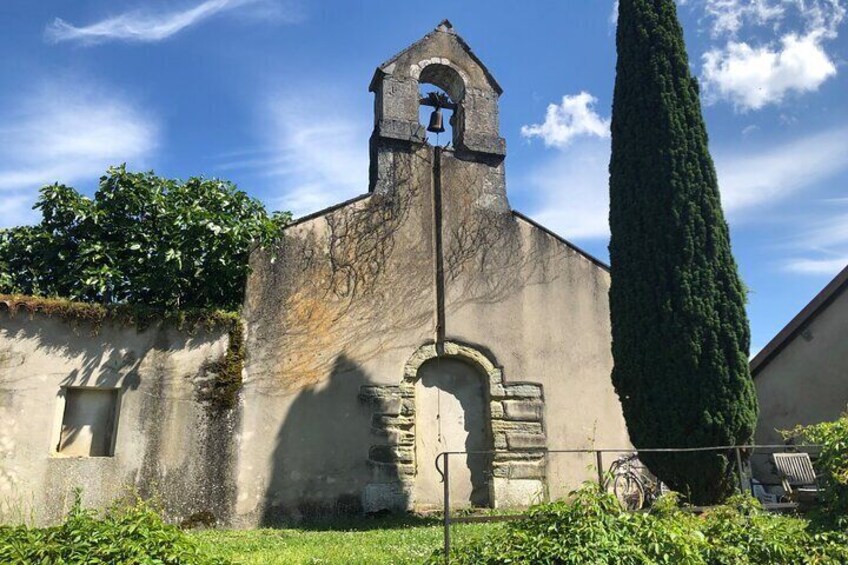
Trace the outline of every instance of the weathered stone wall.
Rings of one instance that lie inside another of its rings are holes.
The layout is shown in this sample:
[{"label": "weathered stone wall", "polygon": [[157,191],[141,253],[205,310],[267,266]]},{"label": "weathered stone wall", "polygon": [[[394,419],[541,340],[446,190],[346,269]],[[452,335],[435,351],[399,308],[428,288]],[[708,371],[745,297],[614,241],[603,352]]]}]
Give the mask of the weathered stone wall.
[{"label": "weathered stone wall", "polygon": [[[73,488],[81,488],[85,505],[102,508],[133,489],[144,496],[159,496],[169,518],[177,522],[199,512],[211,512],[219,521],[228,522],[235,497],[234,469],[235,435],[239,416],[236,410],[215,411],[198,396],[209,376],[205,367],[225,354],[228,345],[227,330],[189,333],[158,325],[143,331],[107,323],[97,331],[85,323],[74,324],[42,315],[0,313],[0,519],[7,521],[34,520],[39,524],[59,521],[73,500]],[[93,387],[118,390],[118,414],[113,457],[70,457],[57,452],[66,387]]]},{"label": "weathered stone wall", "polygon": [[[0,349],[0,489],[4,500],[31,504],[41,521],[58,519],[74,486],[82,486],[88,503],[102,506],[129,485],[146,494],[158,493],[175,520],[206,509],[228,524],[247,527],[324,514],[415,508],[416,478],[434,462],[416,454],[416,441],[438,432],[416,404],[416,384],[427,361],[451,358],[474,369],[455,373],[480,378],[482,415],[473,415],[473,427],[484,417],[487,428],[474,440],[497,452],[487,464],[488,501],[495,506],[520,505],[563,494],[594,474],[591,457],[545,456],[545,449],[628,445],[622,413],[610,382],[609,276],[604,266],[510,209],[504,179],[505,144],[498,131],[498,84],[447,22],[380,67],[370,86],[376,97],[369,194],[288,226],[274,246],[253,252],[243,311],[246,354],[239,408],[212,414],[202,392],[208,387],[208,366],[228,348],[225,332],[190,335],[160,326],[143,331],[107,325],[96,335],[49,318],[3,318]],[[96,386],[120,389],[120,413],[114,457],[69,458],[55,453],[63,386]],[[417,112],[420,82],[442,87],[456,104],[454,150],[427,146]]]},{"label": "weathered stone wall", "polygon": [[[506,201],[502,166],[485,167],[448,151],[442,155],[442,199],[444,211],[445,284],[445,334],[450,340],[485,345],[502,365],[505,382],[526,381],[537,383],[545,390],[544,409],[548,449],[571,449],[601,447],[628,447],[629,441],[621,409],[609,378],[612,366],[608,302],[609,274],[603,266],[556,237],[510,211]],[[595,462],[591,455],[558,455],[548,457],[548,491],[553,497],[564,494],[584,480],[594,478],[588,467]]]},{"label": "weathered stone wall", "polygon": [[247,359],[243,395],[246,407],[241,440],[238,513],[244,524],[269,523],[321,513],[361,509],[360,495],[372,474],[367,462],[371,441],[369,409],[357,400],[361,386],[374,383],[397,384],[408,356],[421,344],[433,338],[433,295],[431,153],[423,147],[401,149],[384,159],[381,169],[386,190],[288,228],[276,247],[253,254],[245,304]]},{"label": "weathered stone wall", "polygon": [[[594,475],[592,456],[544,458],[544,449],[629,445],[621,410],[610,382],[611,365],[607,269],[567,243],[511,211],[504,182],[504,143],[498,132],[497,100],[501,89],[447,22],[378,68],[370,88],[375,94],[375,124],[371,142],[370,194],[290,226],[275,247],[253,253],[245,307],[248,357],[243,395],[245,406],[239,453],[237,524],[247,526],[329,512],[415,507],[414,484],[422,465],[433,465],[415,456],[416,437],[433,432],[434,424],[416,417],[415,383],[420,365],[429,358],[450,357],[472,364],[485,375],[489,447],[499,451],[490,465],[490,499],[495,506],[531,503],[548,494],[560,495]],[[424,81],[443,88],[457,105],[453,151],[427,146],[418,116],[419,84]]]}]

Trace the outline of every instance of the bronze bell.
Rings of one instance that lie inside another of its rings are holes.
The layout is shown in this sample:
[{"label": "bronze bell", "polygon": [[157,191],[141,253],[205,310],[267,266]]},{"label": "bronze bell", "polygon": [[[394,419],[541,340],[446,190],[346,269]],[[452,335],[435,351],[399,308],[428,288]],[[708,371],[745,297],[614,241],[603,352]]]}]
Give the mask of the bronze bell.
[{"label": "bronze bell", "polygon": [[440,133],[445,131],[443,123],[443,119],[440,107],[436,107],[431,114],[429,124],[426,130],[433,133]]}]

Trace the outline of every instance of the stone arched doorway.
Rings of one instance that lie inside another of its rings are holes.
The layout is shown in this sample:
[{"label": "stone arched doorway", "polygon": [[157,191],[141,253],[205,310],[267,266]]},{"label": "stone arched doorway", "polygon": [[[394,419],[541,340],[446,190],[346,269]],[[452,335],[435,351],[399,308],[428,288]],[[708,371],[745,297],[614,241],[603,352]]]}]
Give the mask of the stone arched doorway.
[{"label": "stone arched doorway", "polygon": [[443,487],[440,474],[433,463],[441,452],[469,452],[465,455],[453,455],[450,459],[451,470],[450,475],[452,506],[460,507],[471,506],[480,507],[489,505],[488,479],[491,473],[490,457],[482,452],[492,450],[487,411],[487,392],[484,388],[485,375],[476,367],[461,358],[437,357],[427,361],[419,368],[415,385],[415,463],[414,500],[417,507],[442,507]]},{"label": "stone arched doorway", "polygon": [[[485,503],[495,507],[520,506],[541,501],[545,496],[546,459],[544,451],[547,445],[543,420],[544,398],[542,386],[536,383],[504,381],[503,372],[483,351],[469,345],[446,341],[440,348],[431,343],[420,347],[404,366],[403,375],[399,385],[365,385],[360,388],[359,398],[372,408],[372,431],[375,441],[369,449],[368,460],[373,474],[362,495],[364,511],[371,512],[385,509],[412,510],[418,505],[419,485],[423,488],[433,482],[426,475],[418,482],[419,473],[429,473],[430,466],[436,474],[432,453],[418,455],[419,435],[431,433],[429,422],[418,418],[418,400],[417,389],[438,388],[459,398],[456,393],[449,392],[451,379],[466,380],[480,378],[484,433],[474,432],[474,438],[484,437],[488,449],[493,449],[496,453],[488,458],[483,473],[487,489]],[[466,462],[468,493],[465,504],[469,503],[480,474],[472,473],[480,464]],[[432,360],[453,361],[440,366],[456,373],[455,377],[439,377],[439,364],[426,365]],[[430,494],[420,505],[431,506]],[[460,391],[459,396],[469,396],[470,391]],[[427,387],[427,381],[418,382],[424,376],[433,386]],[[427,404],[432,398],[424,401],[425,414]],[[469,367],[473,370],[472,377],[468,376]],[[440,495],[436,504],[441,505]]]}]

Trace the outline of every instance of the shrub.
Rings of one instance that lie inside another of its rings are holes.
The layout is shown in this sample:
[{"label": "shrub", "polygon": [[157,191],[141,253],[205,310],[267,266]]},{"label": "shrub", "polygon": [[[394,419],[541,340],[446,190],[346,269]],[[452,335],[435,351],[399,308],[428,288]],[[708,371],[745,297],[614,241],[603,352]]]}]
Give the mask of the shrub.
[{"label": "shrub", "polygon": [[819,517],[835,523],[844,529],[848,528],[848,411],[835,421],[806,426],[798,426],[792,430],[783,432],[785,438],[821,446],[821,452],[816,462],[817,472],[820,479],[822,504]]},{"label": "shrub", "polygon": [[224,565],[226,561],[206,555],[191,538],[177,527],[165,523],[150,503],[140,500],[130,503],[116,503],[101,516],[96,511],[83,509],[78,492],[75,501],[62,525],[46,528],[30,528],[24,525],[0,527],[0,563],[17,564],[46,563],[125,564]]},{"label": "shrub", "polygon": [[[528,519],[507,525],[504,529],[454,549],[451,562],[461,564],[497,564],[580,563],[625,565],[670,563],[715,565],[833,563],[848,563],[848,535],[839,532],[814,530],[806,520],[767,513],[753,498],[742,496],[733,497],[726,505],[714,508],[698,516],[680,509],[674,494],[662,498],[649,513],[630,513],[623,511],[613,495],[600,491],[596,485],[588,484],[572,494],[571,501],[559,501],[532,508]],[[431,564],[441,563],[444,557],[438,552],[429,558]]]}]

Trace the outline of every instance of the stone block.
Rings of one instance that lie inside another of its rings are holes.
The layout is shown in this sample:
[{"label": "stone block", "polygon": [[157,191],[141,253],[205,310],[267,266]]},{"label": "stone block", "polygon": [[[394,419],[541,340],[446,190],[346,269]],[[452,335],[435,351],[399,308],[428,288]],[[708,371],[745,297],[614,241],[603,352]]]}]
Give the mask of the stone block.
[{"label": "stone block", "polygon": [[511,420],[526,421],[541,421],[543,414],[543,405],[541,401],[527,400],[507,400],[503,402],[503,407],[506,418]]},{"label": "stone block", "polygon": [[387,398],[373,399],[369,402],[373,408],[374,412],[385,415],[396,416],[401,415],[402,411],[402,401],[400,397],[393,398]]},{"label": "stone block", "polygon": [[[537,451],[503,451],[495,454],[494,453],[493,460],[497,464],[515,461],[532,460],[536,461],[544,459],[544,454]],[[505,434],[504,435],[504,442],[506,441]]]},{"label": "stone block", "polygon": [[414,458],[413,447],[407,446],[374,445],[369,450],[369,460],[380,463],[412,463]]},{"label": "stone block", "polygon": [[491,393],[494,398],[517,398],[538,399],[542,399],[542,390],[541,386],[532,384],[519,384],[517,385],[497,385],[491,387]]},{"label": "stone block", "polygon": [[372,483],[383,483],[397,481],[411,481],[415,475],[415,465],[411,463],[385,463],[369,460],[368,464],[371,469]]},{"label": "stone block", "polygon": [[425,138],[425,128],[419,123],[404,120],[384,119],[379,121],[378,127],[377,127],[380,137],[405,141],[423,142]]},{"label": "stone block", "polygon": [[492,430],[496,432],[507,432],[531,434],[543,434],[544,431],[541,423],[537,422],[512,421],[508,420],[494,420],[491,422]]},{"label": "stone block", "polygon": [[405,398],[401,401],[400,414],[404,416],[414,416],[415,412],[415,404],[413,399]]},{"label": "stone block", "polygon": [[545,501],[545,492],[544,481],[537,479],[513,479],[498,477],[492,478],[493,506],[496,508],[516,508],[525,507]]},{"label": "stone block", "polygon": [[512,479],[544,479],[545,475],[545,466],[543,460],[528,461],[514,461],[506,463],[498,463],[493,466],[493,476],[500,477]]},{"label": "stone block", "polygon": [[504,406],[502,402],[498,401],[492,401],[490,404],[490,415],[492,419],[503,419],[505,414],[504,410]]},{"label": "stone block", "polygon": [[394,428],[399,429],[410,429],[414,424],[414,420],[411,418],[400,416],[392,416],[380,414],[376,414],[372,416],[372,427],[378,429],[390,429]]},{"label": "stone block", "polygon": [[544,434],[513,432],[507,432],[507,442],[509,450],[537,450],[546,448],[546,437]]},{"label": "stone block", "polygon": [[362,385],[359,390],[359,398],[362,400],[369,400],[373,398],[388,398],[398,396],[399,392],[399,387],[390,385]]},{"label": "stone block", "polygon": [[410,489],[402,483],[398,481],[397,482],[379,483],[372,483],[365,486],[362,493],[362,505],[364,512],[368,513],[377,512],[382,510],[401,511],[410,510],[412,497]]}]

